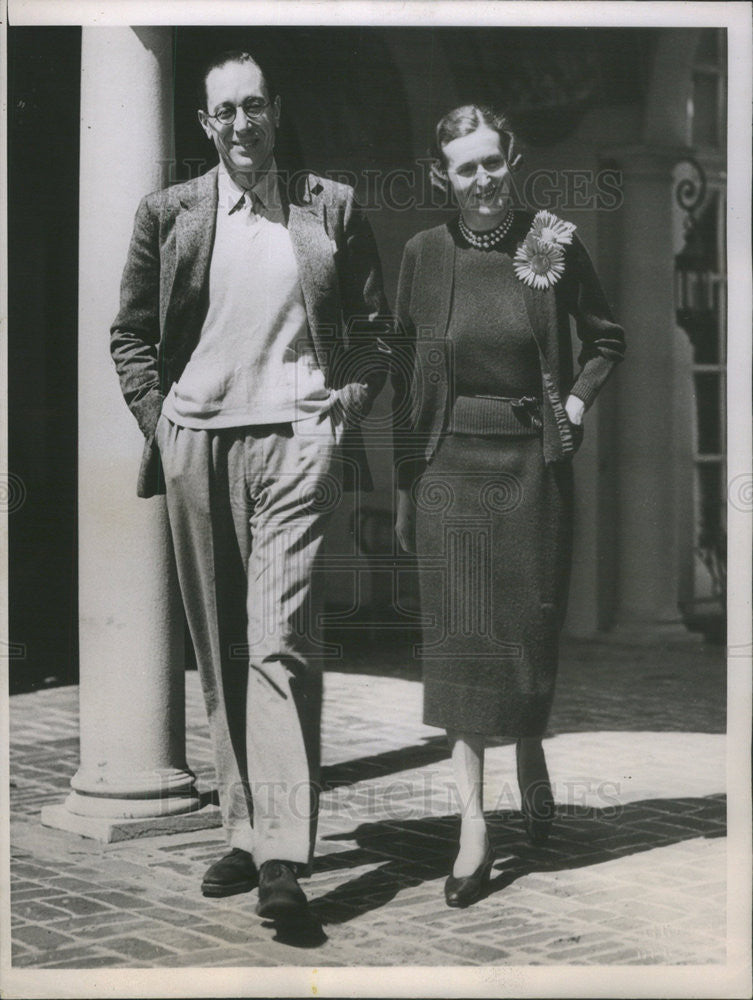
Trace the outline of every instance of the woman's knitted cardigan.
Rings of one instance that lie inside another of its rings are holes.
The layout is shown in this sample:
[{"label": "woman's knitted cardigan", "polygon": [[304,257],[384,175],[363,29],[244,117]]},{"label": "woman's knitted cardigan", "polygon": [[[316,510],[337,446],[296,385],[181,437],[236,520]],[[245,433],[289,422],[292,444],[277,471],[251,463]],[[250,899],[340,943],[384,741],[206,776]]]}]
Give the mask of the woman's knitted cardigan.
[{"label": "woman's knitted cardigan", "polygon": [[[452,374],[446,335],[452,302],[456,243],[448,224],[418,233],[405,246],[400,272],[397,301],[397,331],[393,345],[392,374],[393,396],[393,443],[398,487],[410,487],[432,456],[447,423],[451,392]],[[531,329],[537,345],[541,367],[544,459],[549,463],[569,459],[576,449],[575,434],[562,402],[571,394],[578,396],[588,409],[617,363],[625,356],[624,330],[614,322],[602,289],[583,243],[574,234],[572,243],[561,248],[565,251],[565,271],[553,286],[540,290],[521,283]],[[526,236],[532,220],[532,214],[518,211],[506,241],[513,247]],[[573,374],[570,317],[581,344],[578,375]]]}]

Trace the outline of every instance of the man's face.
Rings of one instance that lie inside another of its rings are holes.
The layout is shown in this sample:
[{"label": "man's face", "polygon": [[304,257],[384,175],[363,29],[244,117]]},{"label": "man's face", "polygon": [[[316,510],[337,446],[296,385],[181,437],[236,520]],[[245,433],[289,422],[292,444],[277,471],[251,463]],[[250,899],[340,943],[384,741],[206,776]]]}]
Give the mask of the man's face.
[{"label": "man's face", "polygon": [[[269,94],[261,71],[255,64],[248,62],[230,62],[211,71],[206,78],[207,113],[199,110],[199,119],[206,134],[214,143],[221,159],[229,173],[245,175],[249,179],[254,175],[263,174],[271,165],[280,113],[280,96],[269,104]],[[245,102],[267,102],[266,108],[256,117],[248,118],[241,107]],[[234,109],[234,120],[226,125],[213,116],[224,107]]]}]

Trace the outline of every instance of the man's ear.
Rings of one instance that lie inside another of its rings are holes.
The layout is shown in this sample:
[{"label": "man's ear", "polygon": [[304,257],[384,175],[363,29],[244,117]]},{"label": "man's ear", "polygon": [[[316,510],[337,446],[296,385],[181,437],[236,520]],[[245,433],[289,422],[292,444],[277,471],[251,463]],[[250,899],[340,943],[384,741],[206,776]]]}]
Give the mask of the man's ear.
[{"label": "man's ear", "polygon": [[279,127],[280,122],[281,108],[281,99],[279,93],[272,103],[273,113],[275,125],[276,128]]},{"label": "man's ear", "polygon": [[199,122],[206,135],[210,140],[214,138],[209,120],[205,111],[199,109],[197,113]]}]

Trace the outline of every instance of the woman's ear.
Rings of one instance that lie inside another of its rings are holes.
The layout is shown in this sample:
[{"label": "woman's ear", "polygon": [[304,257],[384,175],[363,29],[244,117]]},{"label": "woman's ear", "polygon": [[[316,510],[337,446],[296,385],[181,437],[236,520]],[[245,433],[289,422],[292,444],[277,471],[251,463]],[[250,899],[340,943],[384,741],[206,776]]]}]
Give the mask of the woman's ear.
[{"label": "woman's ear", "polygon": [[440,160],[435,158],[431,161],[430,170],[430,179],[432,186],[443,194],[447,193],[449,189],[449,182],[446,170]]},{"label": "woman's ear", "polygon": [[511,172],[515,172],[520,167],[523,158],[521,154],[516,152],[515,147],[515,136],[511,133],[507,133],[509,140],[509,144],[507,156],[508,168]]}]

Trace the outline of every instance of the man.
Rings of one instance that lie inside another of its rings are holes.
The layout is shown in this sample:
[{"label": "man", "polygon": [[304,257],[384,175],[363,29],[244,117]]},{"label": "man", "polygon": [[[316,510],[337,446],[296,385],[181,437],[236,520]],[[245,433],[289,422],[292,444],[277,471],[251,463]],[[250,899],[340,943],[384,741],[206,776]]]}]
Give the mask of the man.
[{"label": "man", "polygon": [[181,589],[203,688],[212,736],[223,821],[231,851],[208,869],[201,886],[205,896],[223,896],[259,887],[258,915],[277,921],[304,915],[307,900],[296,879],[309,872],[316,824],[321,677],[314,662],[312,568],[329,514],[339,498],[344,472],[351,485],[370,487],[358,422],[368,411],[384,380],[386,343],[376,335],[389,330],[375,241],[349,187],[307,173],[290,179],[277,172],[274,150],[282,103],[256,61],[246,52],[227,52],[209,64],[203,76],[205,107],[197,116],[219,155],[219,165],[195,180],[147,196],[140,204],[122,282],[120,311],[111,329],[111,349],[125,398],[147,439],[137,487],[141,497],[165,491]]}]

